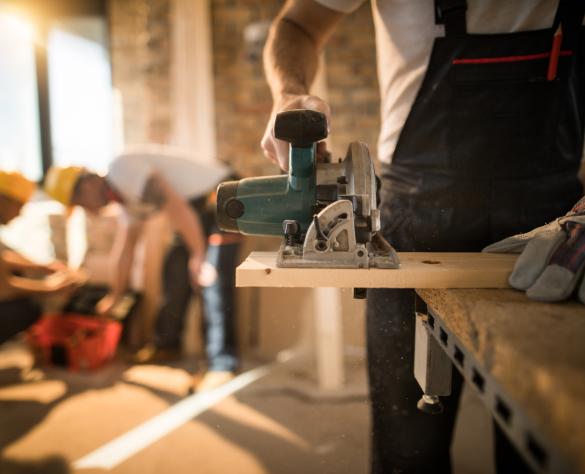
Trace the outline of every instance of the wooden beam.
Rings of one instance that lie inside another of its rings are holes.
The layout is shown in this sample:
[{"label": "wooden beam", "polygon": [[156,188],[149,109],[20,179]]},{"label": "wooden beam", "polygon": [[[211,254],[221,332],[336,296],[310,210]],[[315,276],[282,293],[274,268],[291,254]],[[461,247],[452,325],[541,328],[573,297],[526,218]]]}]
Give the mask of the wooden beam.
[{"label": "wooden beam", "polygon": [[336,288],[314,288],[314,301],[316,357],[319,388],[325,391],[342,390],[345,376],[344,363],[344,352],[341,298],[340,290]]},{"label": "wooden beam", "polygon": [[319,268],[276,268],[276,252],[252,252],[246,260],[236,269],[236,286],[241,287],[316,287],[355,288],[508,288],[507,279],[518,256],[505,254],[459,253],[399,253],[401,269],[341,269]]},{"label": "wooden beam", "polygon": [[172,73],[174,118],[174,145],[194,151],[198,160],[210,162],[216,159],[216,140],[214,94],[214,83],[212,49],[212,35],[211,4],[210,0],[173,0],[173,30],[172,41],[173,63]]}]

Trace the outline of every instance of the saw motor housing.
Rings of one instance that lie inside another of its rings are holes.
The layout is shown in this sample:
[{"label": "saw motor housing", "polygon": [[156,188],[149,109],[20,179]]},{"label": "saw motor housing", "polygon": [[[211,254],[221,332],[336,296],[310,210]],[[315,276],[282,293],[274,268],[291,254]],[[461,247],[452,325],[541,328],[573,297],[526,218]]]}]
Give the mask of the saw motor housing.
[{"label": "saw motor housing", "polygon": [[327,121],[323,113],[307,110],[291,110],[276,116],[274,132],[276,137],[290,142],[288,175],[249,178],[220,184],[217,193],[217,220],[221,230],[253,235],[284,237],[277,258],[278,267],[370,268],[399,268],[399,262],[396,253],[380,234],[380,216],[377,199],[378,183],[367,145],[359,142],[351,142],[345,158],[335,163],[316,163],[316,144],[327,137]]}]

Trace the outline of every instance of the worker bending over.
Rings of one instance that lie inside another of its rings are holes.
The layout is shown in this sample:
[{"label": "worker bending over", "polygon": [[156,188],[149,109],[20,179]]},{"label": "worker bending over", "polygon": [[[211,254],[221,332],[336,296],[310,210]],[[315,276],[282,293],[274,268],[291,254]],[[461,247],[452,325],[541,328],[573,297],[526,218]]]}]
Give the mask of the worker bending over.
[{"label": "worker bending over", "polygon": [[[73,290],[76,286],[76,280],[61,264],[41,265],[35,263],[7,247],[0,242],[0,344],[26,329],[38,319],[41,313],[41,308],[37,301],[40,297],[63,294]],[[22,208],[31,197],[35,189],[35,185],[19,173],[0,171],[0,225],[5,225],[18,216]],[[40,278],[56,273],[55,278]],[[33,274],[39,278],[28,278],[28,274]]]},{"label": "worker bending over", "polygon": [[45,183],[46,193],[66,206],[80,206],[90,213],[97,214],[110,203],[119,203],[124,210],[125,222],[114,246],[114,260],[117,264],[111,291],[96,306],[98,313],[107,314],[122,297],[127,287],[136,244],[144,228],[144,221],[158,211],[165,212],[176,233],[172,245],[166,255],[162,269],[163,299],[156,319],[154,343],[143,347],[136,355],[136,362],[164,361],[179,355],[184,322],[193,288],[201,288],[203,299],[206,353],[208,365],[205,377],[194,379],[195,389],[200,390],[214,387],[231,379],[238,365],[235,349],[234,332],[234,270],[237,263],[239,244],[238,238],[220,233],[216,226],[211,199],[218,183],[230,175],[230,170],[225,166],[201,164],[174,150],[162,147],[148,147],[125,153],[113,160],[105,177],[81,167],[51,168]]},{"label": "worker bending over", "polygon": [[[496,240],[541,226],[568,212],[583,194],[577,175],[582,156],[585,115],[585,61],[583,17],[584,2],[580,0],[426,0],[406,1],[372,0],[374,18],[382,117],[378,153],[382,165],[381,213],[383,234],[398,251],[462,252],[478,251]],[[421,391],[413,376],[414,294],[412,290],[373,289],[368,291],[367,318],[368,367],[372,410],[372,471],[376,473],[448,473],[451,469],[449,452],[462,377],[454,370],[452,395],[444,400],[444,414],[429,416],[416,410]],[[288,164],[287,143],[276,139],[272,130],[276,114],[285,110],[310,108],[331,116],[328,104],[309,93],[324,46],[345,15],[357,9],[364,0],[289,0],[273,23],[264,53],[266,75],[274,98],[273,112],[261,144],[267,157],[286,169]],[[560,299],[569,296],[585,266],[583,250],[585,205],[578,205],[553,229],[560,242],[573,242],[552,263],[551,272],[536,265],[523,265],[510,282],[541,299]],[[499,472],[523,472],[526,468],[496,427],[496,459]],[[530,262],[556,247],[537,244],[525,247],[532,252],[526,260]],[[520,249],[527,236],[495,247]],[[545,284],[533,286],[540,269]],[[335,115],[330,126],[335,134]]]}]

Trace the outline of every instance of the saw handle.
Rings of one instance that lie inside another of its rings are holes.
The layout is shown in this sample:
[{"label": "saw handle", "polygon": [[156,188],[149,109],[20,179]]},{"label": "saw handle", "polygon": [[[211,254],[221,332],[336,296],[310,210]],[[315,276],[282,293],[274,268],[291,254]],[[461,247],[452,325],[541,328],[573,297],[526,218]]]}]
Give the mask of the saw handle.
[{"label": "saw handle", "polygon": [[279,113],[276,117],[274,125],[274,136],[278,139],[286,141],[290,143],[292,147],[310,148],[313,144],[326,138],[328,134],[327,120],[325,114],[316,111],[304,109],[296,109]]},{"label": "saw handle", "polygon": [[328,133],[327,119],[324,113],[305,109],[297,109],[278,113],[275,119],[274,134],[276,138],[290,143],[289,160],[289,185],[294,191],[307,192],[314,189],[315,181],[316,143],[327,137]]}]

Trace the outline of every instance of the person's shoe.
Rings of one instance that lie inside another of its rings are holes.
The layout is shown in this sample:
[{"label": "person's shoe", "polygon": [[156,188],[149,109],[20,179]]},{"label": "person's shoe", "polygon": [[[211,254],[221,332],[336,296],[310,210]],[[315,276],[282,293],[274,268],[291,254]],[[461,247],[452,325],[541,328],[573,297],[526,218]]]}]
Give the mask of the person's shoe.
[{"label": "person's shoe", "polygon": [[153,344],[147,344],[135,353],[133,357],[133,362],[137,364],[143,364],[167,362],[176,360],[180,358],[180,352],[176,349],[168,349],[158,348]]},{"label": "person's shoe", "polygon": [[233,371],[212,371],[207,372],[202,376],[198,374],[194,376],[191,388],[190,393],[202,392],[214,389],[234,379],[235,375]]}]

